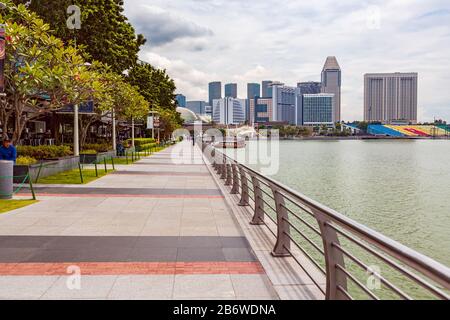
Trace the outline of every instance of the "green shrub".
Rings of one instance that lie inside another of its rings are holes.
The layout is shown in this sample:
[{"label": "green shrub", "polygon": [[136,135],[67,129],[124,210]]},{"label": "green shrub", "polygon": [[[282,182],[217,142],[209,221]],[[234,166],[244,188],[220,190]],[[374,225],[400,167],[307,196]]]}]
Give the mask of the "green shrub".
[{"label": "green shrub", "polygon": [[69,146],[18,146],[17,151],[19,156],[29,157],[40,160],[43,159],[53,159],[65,157],[69,156],[73,154]]},{"label": "green shrub", "polygon": [[[138,147],[144,145],[151,144],[156,142],[156,140],[151,138],[136,138],[135,141],[135,146]],[[130,146],[132,144],[132,140],[131,139],[127,140],[127,142]]]},{"label": "green shrub", "polygon": [[148,143],[150,144],[145,144],[138,146],[136,146],[136,151],[138,152],[143,151],[147,151],[157,146],[157,144],[155,143]]},{"label": "green shrub", "polygon": [[[85,150],[92,151],[90,150],[94,150],[98,153],[107,152],[111,150],[112,150],[112,146],[110,144],[106,143],[99,143],[95,144],[85,144],[83,148]],[[82,152],[85,153],[84,151]]]},{"label": "green shrub", "polygon": [[95,150],[84,150],[80,152],[80,154],[89,155],[95,155],[99,153]]},{"label": "green shrub", "polygon": [[32,165],[37,163],[38,161],[34,158],[26,156],[19,156],[16,161],[16,165],[22,165],[27,166]]}]

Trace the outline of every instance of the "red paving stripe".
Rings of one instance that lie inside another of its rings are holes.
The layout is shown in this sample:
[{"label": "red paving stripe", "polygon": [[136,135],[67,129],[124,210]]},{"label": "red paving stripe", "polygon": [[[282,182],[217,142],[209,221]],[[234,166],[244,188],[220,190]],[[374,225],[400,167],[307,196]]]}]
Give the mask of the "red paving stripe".
[{"label": "red paving stripe", "polygon": [[140,263],[131,262],[129,263],[86,263],[0,263],[0,276],[62,276],[71,274],[68,270],[69,267],[74,266],[79,267],[82,275],[98,276],[107,275],[201,275],[224,274],[265,274],[262,266],[257,262],[162,262]]},{"label": "red paving stripe", "polygon": [[[42,193],[36,192],[36,196],[49,197],[58,197],[81,198],[152,198],[175,199],[224,199],[224,196],[216,195],[210,195],[212,196],[206,195],[142,195],[120,194],[60,194]],[[20,193],[16,196],[26,197],[30,197],[33,195],[30,193]]]}]

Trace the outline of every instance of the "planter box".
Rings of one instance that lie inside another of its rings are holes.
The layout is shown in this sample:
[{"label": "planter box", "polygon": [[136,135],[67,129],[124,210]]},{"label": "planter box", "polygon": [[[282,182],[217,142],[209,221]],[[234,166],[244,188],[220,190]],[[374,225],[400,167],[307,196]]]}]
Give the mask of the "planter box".
[{"label": "planter box", "polygon": [[[14,165],[14,176],[24,176],[29,173],[34,182],[37,177],[42,178],[57,174],[61,172],[72,170],[78,168],[78,166],[80,159],[79,157],[72,156],[58,159],[50,159],[42,161],[42,169],[40,163],[28,166],[24,165]],[[23,182],[24,178],[20,177],[14,179],[14,183],[19,183]]]},{"label": "planter box", "polygon": [[107,159],[115,156],[116,155],[114,151],[110,151],[101,153],[95,154],[81,154],[80,157],[80,162],[83,164],[89,164],[98,163],[104,160],[104,158],[108,158]]}]

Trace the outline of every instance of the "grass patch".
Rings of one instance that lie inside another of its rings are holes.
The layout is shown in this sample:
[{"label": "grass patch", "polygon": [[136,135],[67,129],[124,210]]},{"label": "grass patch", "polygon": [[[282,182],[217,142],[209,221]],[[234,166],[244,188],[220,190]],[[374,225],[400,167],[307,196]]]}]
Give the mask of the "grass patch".
[{"label": "grass patch", "polygon": [[[126,157],[122,157],[114,158],[114,164],[117,165],[130,165],[139,160],[135,159],[133,163],[131,154],[128,155],[128,161]],[[167,148],[168,147],[158,147],[154,149],[153,148],[152,153],[143,151],[135,153],[135,158],[138,154],[142,159],[146,157],[150,157],[156,153],[161,151]],[[111,159],[107,159],[106,162],[109,165],[113,164],[112,163]],[[104,162],[100,162],[97,166],[102,166]]]},{"label": "grass patch", "polygon": [[[126,157],[114,158],[114,164],[117,165],[129,165],[133,163],[132,160],[131,156],[129,156],[127,161]],[[111,159],[107,159],[106,163],[109,165],[112,165],[112,163]],[[99,164],[100,167],[103,163],[103,162]]]},{"label": "grass patch", "polygon": [[[80,174],[78,169],[62,172],[58,174],[39,179],[36,183],[43,184],[81,184]],[[96,175],[96,171],[93,169],[86,169],[82,170],[83,176],[83,184],[86,184],[95,180],[99,179],[107,174],[104,169],[99,167],[98,170],[98,178]],[[114,170],[109,170],[108,173],[113,171]]]},{"label": "grass patch", "polygon": [[21,208],[32,204],[38,202],[35,200],[0,200],[0,214],[3,213]]}]

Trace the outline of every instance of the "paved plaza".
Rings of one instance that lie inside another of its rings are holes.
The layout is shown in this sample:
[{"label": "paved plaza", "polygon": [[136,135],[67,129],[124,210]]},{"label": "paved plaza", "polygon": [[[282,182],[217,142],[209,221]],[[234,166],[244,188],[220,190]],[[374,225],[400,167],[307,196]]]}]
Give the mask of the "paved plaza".
[{"label": "paved plaza", "polygon": [[[0,215],[0,299],[267,299],[316,298],[316,294],[303,275],[282,270],[284,261],[272,258],[269,253],[272,244],[259,230],[251,230],[247,222],[240,222],[240,214],[231,206],[225,191],[221,188],[205,163],[200,150],[186,142],[176,145],[132,165],[116,167],[115,172],[84,186],[36,186],[39,203]],[[27,191],[20,195],[26,197]]]}]

